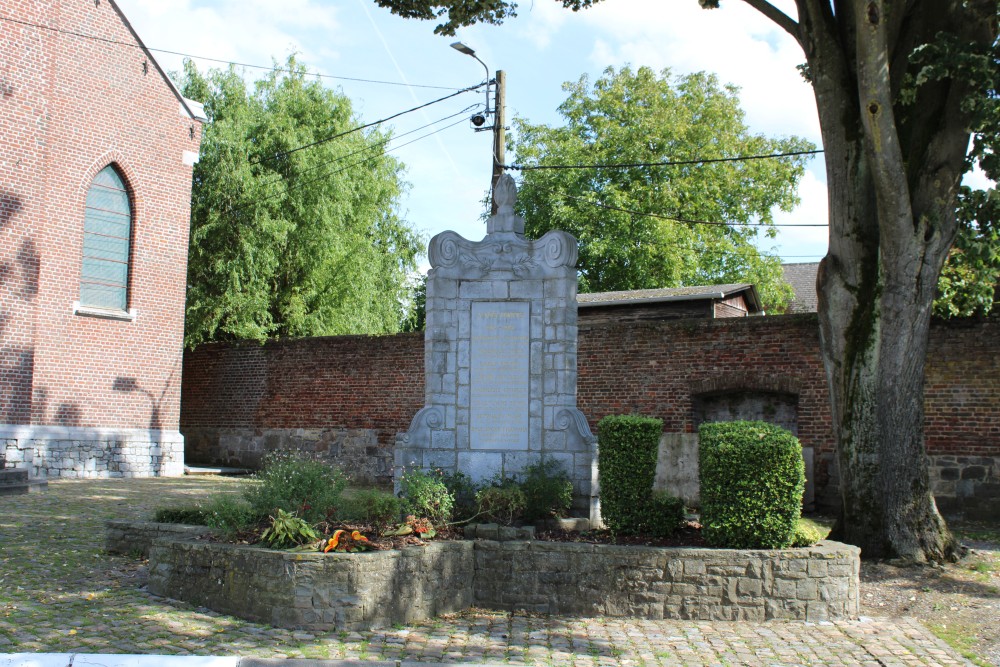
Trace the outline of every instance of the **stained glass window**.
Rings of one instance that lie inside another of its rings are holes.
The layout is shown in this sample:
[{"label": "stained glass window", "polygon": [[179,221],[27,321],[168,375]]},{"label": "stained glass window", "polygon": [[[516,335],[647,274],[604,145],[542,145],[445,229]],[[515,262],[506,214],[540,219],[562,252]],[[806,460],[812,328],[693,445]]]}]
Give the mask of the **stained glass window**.
[{"label": "stained glass window", "polygon": [[108,166],[96,175],[88,191],[86,199],[80,298],[81,306],[121,310],[127,310],[127,290],[129,266],[131,211],[129,196],[121,176],[113,166]]}]

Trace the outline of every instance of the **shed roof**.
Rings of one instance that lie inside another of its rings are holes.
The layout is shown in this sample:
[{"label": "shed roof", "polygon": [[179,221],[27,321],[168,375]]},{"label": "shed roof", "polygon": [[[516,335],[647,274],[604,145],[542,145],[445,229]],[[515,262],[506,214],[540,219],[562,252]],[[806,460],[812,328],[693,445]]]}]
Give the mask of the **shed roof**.
[{"label": "shed roof", "polygon": [[725,299],[743,292],[750,312],[759,312],[761,308],[760,298],[754,285],[748,283],[678,287],[578,294],[577,299],[579,308],[604,306],[679,301],[688,301],[706,299]]}]

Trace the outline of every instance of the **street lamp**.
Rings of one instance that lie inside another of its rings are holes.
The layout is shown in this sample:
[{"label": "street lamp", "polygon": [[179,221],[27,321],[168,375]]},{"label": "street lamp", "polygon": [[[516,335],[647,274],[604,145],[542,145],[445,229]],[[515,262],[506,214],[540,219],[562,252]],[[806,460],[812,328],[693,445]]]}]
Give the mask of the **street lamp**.
[{"label": "street lamp", "polygon": [[489,130],[493,128],[484,127],[487,115],[490,115],[490,85],[491,83],[488,66],[478,57],[472,48],[459,41],[451,44],[452,48],[463,54],[471,57],[478,61],[484,68],[486,75],[486,106],[484,114],[475,114],[471,119],[476,131]]},{"label": "street lamp", "polygon": [[[474,114],[471,119],[475,132],[492,130],[494,139],[492,160],[493,164],[491,184],[491,190],[495,189],[498,180],[503,171],[505,156],[505,76],[503,71],[498,70],[494,79],[490,79],[489,70],[485,63],[477,57],[473,49],[461,42],[454,42],[451,47],[463,54],[473,57],[485,68],[487,80],[486,101],[486,108],[484,114]],[[496,84],[496,94],[493,109],[490,109],[490,84]],[[486,116],[494,115],[492,126],[486,126]],[[495,198],[492,205],[492,213],[496,214],[497,208]]]}]

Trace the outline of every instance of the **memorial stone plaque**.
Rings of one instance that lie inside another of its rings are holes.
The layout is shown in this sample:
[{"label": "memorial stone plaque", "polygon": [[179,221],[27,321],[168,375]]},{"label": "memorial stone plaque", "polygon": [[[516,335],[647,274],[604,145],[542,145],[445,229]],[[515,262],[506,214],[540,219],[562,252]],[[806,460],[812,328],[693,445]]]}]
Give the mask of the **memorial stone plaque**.
[{"label": "memorial stone plaque", "polygon": [[470,448],[475,449],[506,449],[527,450],[529,446],[529,382],[530,360],[529,327],[529,303],[524,301],[478,301],[472,303],[471,318]]},{"label": "memorial stone plaque", "polygon": [[569,233],[553,229],[537,240],[524,237],[524,221],[514,211],[516,187],[510,175],[501,176],[494,191],[498,212],[487,221],[486,235],[480,242],[466,239],[452,231],[441,232],[430,241],[426,304],[424,407],[415,414],[407,431],[397,435],[394,468],[397,481],[406,469],[420,468],[463,473],[478,482],[500,475],[510,478],[542,459],[554,461],[569,475],[574,487],[574,511],[597,517],[596,440],[576,403],[576,326],[577,242]]}]

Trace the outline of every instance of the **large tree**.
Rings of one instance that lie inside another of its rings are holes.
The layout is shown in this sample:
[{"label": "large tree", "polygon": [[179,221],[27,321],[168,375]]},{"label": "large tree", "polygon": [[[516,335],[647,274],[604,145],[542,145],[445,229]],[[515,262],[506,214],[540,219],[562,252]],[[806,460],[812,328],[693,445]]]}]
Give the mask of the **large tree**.
[{"label": "large tree", "polygon": [[[829,252],[822,262],[818,280],[821,348],[830,390],[841,483],[841,514],[836,531],[842,539],[860,546],[865,555],[923,562],[954,558],[956,544],[938,512],[930,492],[924,442],[924,371],[933,301],[940,271],[957,233],[956,196],[968,162],[970,136],[997,122],[997,0],[795,0],[795,17],[765,0],[743,0],[793,37],[804,51],[806,72],[815,92],[825,153],[829,199]],[[512,15],[517,5],[509,0],[375,0],[404,17],[445,20],[435,31],[450,35],[457,27],[483,21],[495,24]],[[561,0],[567,8],[582,9],[600,0]],[[719,7],[719,0],[699,0],[705,8]]]},{"label": "large tree", "polygon": [[[772,209],[791,210],[798,201],[796,193],[806,157],[646,167],[660,162],[812,151],[814,146],[799,138],[773,139],[748,131],[735,87],[720,85],[716,76],[704,73],[673,77],[668,69],[658,74],[649,68],[609,70],[592,83],[587,76],[563,85],[569,96],[559,109],[565,123],[557,128],[516,119],[514,148],[517,164],[525,166],[517,203],[529,234],[537,238],[551,229],[564,229],[580,239],[580,290],[594,292],[716,283],[751,282],[758,286],[767,310],[781,308],[792,294],[783,280],[779,257],[762,255],[752,243],[762,229],[774,235]],[[562,166],[626,164],[644,165],[627,168],[566,169]]]},{"label": "large tree", "polygon": [[250,87],[234,67],[202,74],[188,60],[179,85],[186,96],[204,103],[207,116],[200,159],[194,169],[187,302],[186,342],[190,347],[203,341],[386,332],[399,330],[408,274],[414,269],[422,239],[397,216],[398,202],[404,187],[401,163],[383,152],[390,135],[377,130],[348,132],[364,123],[353,113],[350,100],[307,76],[305,67],[292,58]]}]

